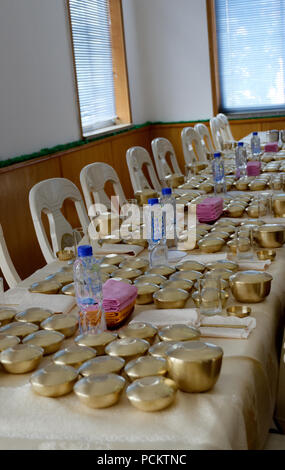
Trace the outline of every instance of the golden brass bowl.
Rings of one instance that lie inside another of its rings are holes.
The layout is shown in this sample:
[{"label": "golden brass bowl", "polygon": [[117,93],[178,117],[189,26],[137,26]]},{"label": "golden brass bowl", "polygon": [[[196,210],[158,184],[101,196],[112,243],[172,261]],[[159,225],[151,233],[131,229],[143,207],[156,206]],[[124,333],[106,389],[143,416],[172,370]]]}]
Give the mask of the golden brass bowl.
[{"label": "golden brass bowl", "polygon": [[167,309],[184,308],[186,302],[189,297],[189,293],[181,289],[176,289],[168,287],[158,290],[153,296],[154,302],[157,308],[162,309]]},{"label": "golden brass bowl", "polygon": [[228,239],[229,238],[229,234],[230,233],[218,230],[214,232],[210,232],[205,236],[204,237],[204,241],[205,239],[214,238],[218,238],[216,237],[223,239],[224,241]]},{"label": "golden brass bowl", "polygon": [[135,285],[149,283],[160,285],[167,281],[167,278],[158,274],[147,274],[149,275],[144,274],[144,275],[138,277],[134,282]]},{"label": "golden brass bowl", "polygon": [[96,350],[92,348],[85,346],[81,346],[73,344],[57,352],[53,355],[52,359],[55,364],[62,365],[66,365],[71,366],[75,368],[79,368],[84,362],[90,360],[96,356]]},{"label": "golden brass bowl", "polygon": [[238,302],[244,303],[256,303],[261,302],[269,295],[271,287],[272,276],[268,273],[259,271],[243,271],[235,273],[230,279],[230,285],[232,293],[235,298]]},{"label": "golden brass bowl", "polygon": [[43,349],[37,346],[24,344],[16,344],[16,345],[5,350],[1,352],[0,357],[0,361],[5,370],[10,373],[17,374],[23,374],[29,372],[33,370],[38,366],[43,355]]},{"label": "golden brass bowl", "polygon": [[61,289],[61,293],[65,295],[75,296],[75,290],[74,283],[71,283],[66,285]]},{"label": "golden brass bowl", "polygon": [[137,358],[145,354],[149,348],[150,345],[148,341],[142,339],[136,338],[127,337],[127,338],[118,339],[110,343],[105,349],[106,354],[113,356],[118,356],[123,358],[127,362]]},{"label": "golden brass bowl", "polygon": [[139,257],[132,259],[130,259],[126,260],[121,263],[120,263],[119,267],[122,268],[128,268],[137,269],[141,271],[144,275],[145,271],[149,268],[149,262],[147,259],[143,258],[137,258]]},{"label": "golden brass bowl", "polygon": [[[221,303],[222,308],[225,308],[227,302],[229,297],[229,295],[225,290],[221,289],[220,293]],[[199,308],[201,304],[201,295],[199,291],[194,291],[192,295],[192,298],[194,302],[196,307]],[[210,288],[210,283],[209,286]]]},{"label": "golden brass bowl", "polygon": [[104,331],[104,332],[96,334],[89,333],[80,335],[75,338],[75,343],[79,346],[86,346],[91,348],[95,348],[96,352],[96,356],[104,355],[106,346],[113,341],[117,339],[118,335],[116,332]]},{"label": "golden brass bowl", "polygon": [[235,272],[238,270],[238,264],[232,261],[224,259],[221,259],[207,264],[206,267],[208,270],[219,269],[223,268],[230,271]]},{"label": "golden brass bowl", "polygon": [[[220,280],[220,286],[222,290],[226,290],[229,286],[229,282],[227,280],[221,279]],[[207,281],[204,281],[205,278],[202,280],[203,284],[206,284],[213,287],[215,283],[215,279],[213,278],[207,278]],[[194,285],[194,288],[197,290],[201,289],[200,288],[198,280]]]},{"label": "golden brass bowl", "polygon": [[38,330],[39,328],[38,326],[32,323],[22,322],[12,322],[0,328],[0,333],[2,333],[11,336],[18,336],[21,340],[26,336]]},{"label": "golden brass bowl", "polygon": [[132,281],[128,279],[126,279],[119,277],[112,277],[112,279],[116,281],[123,282],[130,285],[132,284]]},{"label": "golden brass bowl", "polygon": [[117,265],[118,265],[123,262],[124,262],[125,258],[123,255],[113,254],[109,254],[104,256],[104,260],[103,261],[108,264]]},{"label": "golden brass bowl", "polygon": [[231,306],[226,309],[228,315],[231,316],[235,316],[239,318],[244,318],[250,315],[251,313],[251,308],[245,305],[233,305],[235,306]]},{"label": "golden brass bowl", "polygon": [[73,368],[69,366],[65,366],[53,364],[50,364],[45,367],[37,371],[31,376],[30,381],[33,391],[38,394],[42,396],[51,397],[59,397],[67,394],[71,392],[76,381],[78,376],[78,372]]},{"label": "golden brass bowl", "polygon": [[258,242],[261,247],[266,248],[276,248],[280,247],[284,244],[285,240],[285,226],[277,224],[266,224],[261,226],[256,230],[255,235]]},{"label": "golden brass bowl", "polygon": [[242,217],[244,210],[244,206],[242,205],[234,205],[232,206],[228,206],[226,210],[226,211],[230,217],[232,217],[237,218]]},{"label": "golden brass bowl", "polygon": [[20,343],[20,339],[18,337],[14,336],[8,336],[4,334],[0,334],[0,352],[4,351],[4,350],[14,346]]},{"label": "golden brass bowl", "polygon": [[266,187],[266,182],[262,180],[255,180],[257,181],[252,181],[249,185],[250,190],[253,191],[257,191],[264,190]]},{"label": "golden brass bowl", "polygon": [[198,271],[192,271],[179,271],[170,276],[170,279],[171,281],[176,280],[185,280],[192,281],[192,282],[196,281],[202,277],[202,273]]},{"label": "golden brass bowl", "polygon": [[247,180],[239,179],[235,184],[236,189],[242,191],[243,191],[247,190],[249,181]]},{"label": "golden brass bowl", "polygon": [[174,173],[175,174],[167,175],[165,178],[166,182],[168,182],[171,188],[175,189],[176,188],[177,188],[184,183],[184,177],[185,176]]},{"label": "golden brass bowl", "polygon": [[209,193],[213,191],[214,187],[214,185],[210,183],[206,182],[199,184],[199,189],[200,189],[206,192],[207,193]]},{"label": "golden brass bowl", "polygon": [[15,317],[16,321],[33,323],[38,325],[53,314],[54,313],[50,310],[39,308],[31,307],[33,308],[29,308],[24,311],[18,313]]},{"label": "golden brass bowl", "polygon": [[115,265],[103,263],[100,266],[100,272],[103,273],[109,274],[116,273],[116,272],[119,268]]},{"label": "golden brass bowl", "polygon": [[167,360],[163,358],[159,357],[148,356],[144,356],[130,362],[126,365],[124,370],[128,378],[132,381],[141,378],[151,376],[165,376],[167,372],[168,368]]},{"label": "golden brass bowl", "polygon": [[118,244],[122,242],[122,239],[115,235],[104,235],[101,240],[102,244]]},{"label": "golden brass bowl", "polygon": [[57,282],[63,286],[67,285],[73,282],[74,280],[73,276],[73,272],[67,271],[60,271],[56,273],[48,276],[46,279],[46,280],[50,281],[55,280],[53,281]]},{"label": "golden brass bowl", "polygon": [[270,249],[266,249],[264,250],[260,250],[256,252],[258,259],[263,260],[269,260],[274,261],[276,257],[276,250]]},{"label": "golden brass bowl", "polygon": [[222,267],[218,268],[216,268],[209,271],[207,273],[205,277],[205,278],[210,279],[222,279],[228,281],[231,276],[234,273],[230,270]]},{"label": "golden brass bowl", "polygon": [[204,253],[213,253],[217,252],[221,250],[224,244],[224,240],[220,238],[216,237],[218,238],[210,238],[201,240],[198,242],[198,246],[200,250]]},{"label": "golden brass bowl", "polygon": [[258,217],[259,215],[259,209],[258,205],[253,205],[249,206],[246,210],[246,211],[249,217]]},{"label": "golden brass bowl", "polygon": [[125,385],[125,379],[122,377],[112,373],[110,374],[89,376],[82,379],[77,382],[74,387],[74,391],[75,393],[82,403],[91,408],[106,408],[115,405],[118,401]]},{"label": "golden brass bowl", "polygon": [[44,351],[44,355],[48,355],[54,353],[59,350],[59,349],[62,344],[64,339],[64,335],[60,333],[55,331],[40,330],[27,336],[23,340],[23,344],[32,344],[36,346],[41,347]]},{"label": "golden brass bowl", "polygon": [[172,274],[175,273],[176,269],[170,266],[164,265],[166,266],[160,266],[154,267],[150,269],[145,273],[146,275],[151,274],[158,274],[163,276],[168,277]]},{"label": "golden brass bowl", "polygon": [[173,345],[177,343],[177,341],[159,341],[161,342],[157,343],[150,347],[149,351],[148,352],[151,356],[155,357],[159,357],[166,358],[166,351]]},{"label": "golden brass bowl", "polygon": [[15,309],[11,308],[0,308],[0,325],[3,326],[4,326],[12,322],[17,312]]},{"label": "golden brass bowl", "polygon": [[142,275],[142,271],[137,269],[129,268],[121,268],[123,269],[118,269],[112,273],[111,277],[119,277],[130,280],[134,280],[140,276]]},{"label": "golden brass bowl", "polygon": [[191,292],[193,285],[193,281],[192,281],[185,279],[172,279],[174,280],[169,280],[165,282],[162,286],[162,288],[168,288],[181,289],[186,291],[189,293]]},{"label": "golden brass bowl", "polygon": [[195,260],[186,260],[184,261],[180,261],[176,266],[177,270],[182,271],[196,271],[201,272],[201,273],[205,271],[205,264],[203,263],[201,263]]},{"label": "golden brass bowl", "polygon": [[62,286],[63,285],[54,280],[43,280],[45,281],[37,282],[33,283],[29,289],[29,292],[33,293],[52,294],[57,294],[60,290]]},{"label": "golden brass bowl", "polygon": [[69,314],[55,314],[43,321],[40,325],[42,329],[49,330],[59,331],[60,333],[64,334],[65,337],[69,337],[73,335],[76,331],[78,326],[78,320],[73,315]]},{"label": "golden brass bowl", "polygon": [[132,405],[142,411],[158,411],[166,408],[172,404],[176,395],[177,387],[174,381],[170,379],[158,376],[154,376],[152,377],[146,377],[136,380],[130,385],[128,387],[126,391],[127,397]]},{"label": "golden brass bowl", "polygon": [[[238,245],[238,250],[241,252],[245,252],[249,251],[251,247],[250,240],[247,238],[239,238]],[[230,250],[233,254],[237,254],[237,245],[236,240],[232,240],[228,242],[227,241],[227,246],[228,246]]]},{"label": "golden brass bowl", "polygon": [[273,210],[276,217],[285,217],[285,194],[278,194],[280,195],[276,195],[273,199]]},{"label": "golden brass bowl", "polygon": [[191,327],[187,325],[181,324],[174,324],[165,327],[158,332],[159,338],[163,341],[172,341],[181,342],[193,340],[198,340],[200,337],[200,332],[197,328]]},{"label": "golden brass bowl", "polygon": [[132,321],[132,322],[125,326],[121,328],[118,332],[119,337],[122,338],[138,338],[143,339],[147,341],[151,344],[155,338],[158,329],[149,323]]},{"label": "golden brass bowl", "polygon": [[75,253],[71,250],[63,249],[65,250],[60,250],[56,252],[56,254],[57,258],[61,261],[66,261],[71,260],[75,258],[74,254]]},{"label": "golden brass bowl", "polygon": [[136,303],[140,305],[144,305],[153,303],[153,294],[161,288],[157,285],[152,283],[148,283],[142,284],[144,283],[138,283],[136,287],[137,287],[137,294]]},{"label": "golden brass bowl", "polygon": [[106,355],[96,357],[82,364],[78,371],[81,376],[86,377],[93,375],[102,375],[112,373],[119,374],[123,368],[125,364],[125,360],[123,358],[112,356]]},{"label": "golden brass bowl", "polygon": [[196,393],[209,391],[213,388],[219,377],[222,363],[223,351],[220,347],[212,344],[195,341],[185,342],[179,343],[168,350],[166,354],[168,359],[169,373],[170,377],[177,383],[179,389],[188,392]]},{"label": "golden brass bowl", "polygon": [[141,191],[137,191],[134,195],[135,198],[140,206],[143,206],[144,204],[148,204],[148,200],[151,198],[155,198],[158,197],[158,193],[154,190],[149,189],[145,189]]},{"label": "golden brass bowl", "polygon": [[227,225],[221,224],[223,225],[216,225],[211,231],[211,233],[215,233],[215,234],[220,232],[227,233],[228,233],[228,236],[233,233],[235,232],[235,226],[231,225]]}]

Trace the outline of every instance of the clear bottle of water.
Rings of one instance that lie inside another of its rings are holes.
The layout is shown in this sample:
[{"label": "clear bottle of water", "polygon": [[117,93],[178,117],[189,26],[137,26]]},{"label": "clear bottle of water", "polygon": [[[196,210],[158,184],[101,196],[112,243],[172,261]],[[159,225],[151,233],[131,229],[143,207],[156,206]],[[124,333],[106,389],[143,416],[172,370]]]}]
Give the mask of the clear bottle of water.
[{"label": "clear bottle of water", "polygon": [[165,224],[166,216],[165,211],[162,210],[162,207],[157,198],[153,198],[148,200],[148,232],[149,254],[149,263],[151,268],[153,267],[167,264],[168,260],[168,252],[166,236],[166,229]]},{"label": "clear bottle of water", "polygon": [[252,156],[254,160],[259,160],[259,157],[261,152],[260,139],[258,135],[258,132],[253,132],[251,140],[251,148]]},{"label": "clear bottle of water", "polygon": [[235,153],[236,173],[237,178],[243,177],[247,175],[247,156],[246,149],[243,142],[239,142]]},{"label": "clear bottle of water", "polygon": [[177,247],[177,241],[176,218],[176,202],[175,198],[172,194],[172,188],[162,188],[162,196],[160,202],[162,207],[162,211],[165,212],[166,216],[165,225],[166,223],[167,245],[169,247]]},{"label": "clear bottle of water", "polygon": [[224,167],[224,163],[221,157],[221,152],[216,152],[218,153],[214,153],[214,158],[212,163],[212,167],[214,186],[215,195],[217,195],[217,193],[222,192],[226,195],[226,185]]},{"label": "clear bottle of water", "polygon": [[100,264],[101,260],[94,259],[91,245],[78,246],[78,257],[74,263],[74,281],[76,301],[79,309],[79,324],[81,333],[100,333],[106,330],[106,323],[105,314],[103,308],[103,298],[102,283],[100,271]]}]

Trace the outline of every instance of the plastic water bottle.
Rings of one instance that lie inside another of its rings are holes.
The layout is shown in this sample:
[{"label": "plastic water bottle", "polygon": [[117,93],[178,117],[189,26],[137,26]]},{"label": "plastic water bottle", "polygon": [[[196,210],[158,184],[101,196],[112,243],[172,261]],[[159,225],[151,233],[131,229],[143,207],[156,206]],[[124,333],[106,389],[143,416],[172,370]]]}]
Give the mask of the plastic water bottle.
[{"label": "plastic water bottle", "polygon": [[176,202],[175,198],[172,194],[172,189],[167,187],[162,189],[162,196],[160,201],[162,208],[163,213],[165,208],[166,219],[165,224],[166,224],[167,244],[168,247],[177,247],[177,241],[176,218]]},{"label": "plastic water bottle", "polygon": [[162,210],[162,207],[157,198],[153,198],[148,200],[148,229],[149,257],[149,263],[151,268],[153,267],[167,264],[168,258],[168,252],[166,236],[166,229],[165,224],[166,216],[165,211]]},{"label": "plastic water bottle", "polygon": [[260,139],[258,135],[258,132],[253,132],[251,140],[251,149],[252,155],[254,160],[259,160],[259,158],[261,151],[260,143]]},{"label": "plastic water bottle", "polygon": [[102,283],[100,271],[100,264],[101,260],[94,259],[91,245],[78,246],[78,257],[74,263],[74,281],[76,300],[80,312],[79,324],[81,333],[100,333],[106,330],[106,323],[105,314],[103,308],[103,300]]},{"label": "plastic water bottle", "polygon": [[239,142],[235,154],[236,170],[236,174],[237,178],[243,177],[247,175],[247,156],[246,149],[244,146],[243,142]]},{"label": "plastic water bottle", "polygon": [[221,152],[216,152],[218,153],[214,153],[214,158],[212,164],[213,177],[214,183],[214,187],[215,195],[220,192],[222,192],[226,195],[226,186],[224,168],[224,163],[221,157]]}]

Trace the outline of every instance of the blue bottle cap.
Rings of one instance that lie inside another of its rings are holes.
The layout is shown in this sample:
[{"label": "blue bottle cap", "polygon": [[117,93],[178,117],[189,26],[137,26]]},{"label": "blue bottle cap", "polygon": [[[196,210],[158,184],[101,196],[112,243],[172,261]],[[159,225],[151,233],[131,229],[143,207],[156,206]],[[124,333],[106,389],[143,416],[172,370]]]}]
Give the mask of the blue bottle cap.
[{"label": "blue bottle cap", "polygon": [[221,153],[220,152],[216,152],[215,154],[214,152],[214,158],[216,158],[221,157]]},{"label": "blue bottle cap", "polygon": [[93,251],[91,246],[89,245],[80,245],[82,246],[78,246],[78,257],[82,257],[91,256],[93,255]]},{"label": "blue bottle cap", "polygon": [[152,198],[148,200],[148,204],[152,206],[153,205],[158,204],[159,202],[158,198]]},{"label": "blue bottle cap", "polygon": [[253,132],[253,135],[256,136],[258,135],[258,132]]},{"label": "blue bottle cap", "polygon": [[238,147],[243,147],[244,143],[242,142],[238,142]]},{"label": "blue bottle cap", "polygon": [[162,188],[162,195],[171,195],[172,193],[172,189],[170,188]]}]

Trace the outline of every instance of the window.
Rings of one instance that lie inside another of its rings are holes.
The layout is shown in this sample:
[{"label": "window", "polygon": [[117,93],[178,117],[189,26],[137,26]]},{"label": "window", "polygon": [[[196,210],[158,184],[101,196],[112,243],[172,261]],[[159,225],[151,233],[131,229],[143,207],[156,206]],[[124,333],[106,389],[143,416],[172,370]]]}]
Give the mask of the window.
[{"label": "window", "polygon": [[212,12],[215,16],[218,64],[218,75],[220,90],[219,102],[220,102],[219,110],[230,113],[285,110],[285,24],[284,20],[285,8],[285,0],[215,0],[215,6]]},{"label": "window", "polygon": [[[128,96],[128,89],[126,75],[126,67],[124,55],[124,42],[122,26],[121,7],[120,0],[69,0],[69,9],[72,34],[74,58],[82,131],[84,137],[92,135],[96,130],[105,128],[119,123],[130,122],[130,112],[126,113],[120,109],[122,101],[121,94],[127,94],[124,106],[129,107]],[[125,74],[125,80],[122,84],[122,79],[118,78],[118,74]],[[116,40],[116,47],[111,46]],[[120,117],[120,113],[127,116]]]}]

